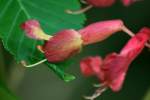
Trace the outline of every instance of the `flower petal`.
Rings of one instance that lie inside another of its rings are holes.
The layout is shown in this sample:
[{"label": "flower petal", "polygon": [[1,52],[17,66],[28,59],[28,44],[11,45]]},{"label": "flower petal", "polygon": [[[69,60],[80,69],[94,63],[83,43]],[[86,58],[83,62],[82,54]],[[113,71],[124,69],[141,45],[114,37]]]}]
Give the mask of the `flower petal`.
[{"label": "flower petal", "polygon": [[25,31],[27,36],[34,39],[43,40],[49,40],[49,39],[51,36],[44,33],[40,26],[39,22],[36,20],[29,20],[25,22],[21,25],[21,28]]},{"label": "flower petal", "polygon": [[111,82],[111,84],[109,84],[109,87],[115,92],[119,91],[122,87],[123,83],[125,79],[126,73],[124,72],[125,73],[121,73],[116,79]]},{"label": "flower petal", "polygon": [[79,52],[81,48],[82,44],[82,42],[81,35],[77,32],[75,30],[71,30],[72,29],[68,30],[63,30],[55,34],[50,40],[45,42],[45,45],[43,46],[43,50],[46,57],[48,61],[53,62],[58,62],[62,61],[75,54]]},{"label": "flower petal", "polygon": [[146,27],[142,28],[139,32],[140,33],[138,33],[132,38],[131,38],[121,51],[120,54],[129,58],[127,59],[131,59],[129,60],[131,61],[136,58],[143,49],[146,42],[149,40],[150,36],[150,28],[147,28]]},{"label": "flower petal", "polygon": [[96,57],[88,57],[81,60],[80,65],[81,73],[85,76],[90,76],[95,75],[100,73],[100,67],[102,64],[103,63],[101,58],[98,56],[94,56]]},{"label": "flower petal", "polygon": [[104,74],[104,78],[103,79],[99,79],[104,83],[108,85],[106,86],[108,86],[114,91],[119,91],[121,87],[124,80],[125,75],[128,69],[129,64],[130,64],[128,59],[126,57],[119,55],[115,53],[113,53],[108,55],[107,55],[105,59],[104,58],[104,63],[102,67],[101,66],[101,70],[102,70]]}]

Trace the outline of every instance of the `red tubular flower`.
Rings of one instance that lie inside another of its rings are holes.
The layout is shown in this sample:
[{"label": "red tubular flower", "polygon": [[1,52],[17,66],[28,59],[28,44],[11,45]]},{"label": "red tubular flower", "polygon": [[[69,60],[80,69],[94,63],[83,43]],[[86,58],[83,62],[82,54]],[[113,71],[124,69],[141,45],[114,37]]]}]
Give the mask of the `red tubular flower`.
[{"label": "red tubular flower", "polygon": [[[79,66],[81,67],[81,71],[85,76],[87,71],[83,72],[82,68],[90,69],[91,73],[95,73],[95,75],[99,78],[103,85],[103,88],[102,88],[98,90],[100,92],[96,92],[93,96],[87,98],[92,100],[96,97],[102,93],[101,89],[104,89],[104,87],[108,87],[115,91],[115,92],[120,90],[122,86],[124,80],[129,66],[131,63],[139,54],[143,49],[145,44],[150,38],[150,29],[148,28],[145,28],[141,29],[139,33],[138,33],[133,37],[132,37],[121,51],[119,54],[114,53],[107,55],[103,61],[101,60],[100,62],[93,57],[91,59],[90,57],[90,62],[97,61],[99,62],[96,63],[101,63],[101,65],[97,64],[99,65],[95,65],[91,66],[91,64],[89,65],[89,63],[86,62],[86,59],[82,60],[81,63],[83,65]],[[95,66],[98,70],[96,71],[91,69],[95,68]],[[87,65],[89,67],[91,67],[89,68],[87,68]],[[97,66],[99,66],[99,70],[98,68]],[[87,59],[89,59],[88,57]]]},{"label": "red tubular flower", "polygon": [[128,68],[130,64],[140,53],[143,49],[145,44],[150,38],[150,29],[148,28],[144,28],[142,29],[141,29],[139,33],[137,33],[134,37],[130,39],[123,49],[121,50],[120,54],[114,54],[114,53],[110,55],[106,56],[105,60],[104,58],[104,63],[102,69],[104,69],[104,75],[105,73],[104,77],[105,76],[104,80],[101,80],[105,83],[114,91],[119,91],[121,87],[126,74]]},{"label": "red tubular flower", "polygon": [[27,36],[34,39],[43,40],[49,40],[49,39],[51,36],[44,33],[40,26],[39,22],[36,20],[29,20],[27,21],[21,25],[21,27],[25,32]]},{"label": "red tubular flower", "polygon": [[[85,45],[95,43],[103,40],[107,38],[116,32],[121,31],[121,30],[126,32],[127,33],[132,35],[132,34],[124,25],[122,20],[117,19],[115,20],[110,20],[102,21],[91,24],[84,28],[79,30],[78,32],[80,32],[77,34],[81,35],[81,36],[83,40],[83,44]],[[41,40],[45,40],[47,41],[53,37],[49,35],[44,33],[44,32],[40,26],[39,22],[36,20],[29,20],[27,21],[21,25],[21,27],[25,32],[28,37],[35,39]]]},{"label": "red tubular flower", "polygon": [[111,20],[99,22],[92,24],[78,31],[72,30],[70,29],[61,31],[57,33],[53,36],[48,35],[44,33],[40,26],[39,22],[35,20],[29,20],[22,24],[22,29],[24,29],[26,33],[27,36],[34,39],[42,40],[46,40],[45,44],[42,46],[37,46],[41,48],[40,49],[45,55],[48,61],[53,62],[59,62],[64,60],[68,58],[79,51],[82,45],[85,45],[101,41],[105,39],[116,32],[124,29],[124,26],[122,21],[120,20]]},{"label": "red tubular flower", "polygon": [[43,60],[38,62],[38,63],[27,66],[25,67],[31,67],[36,65],[42,63],[47,60],[51,62],[60,62],[65,60],[66,59],[79,52],[82,46],[82,45],[86,45],[102,41],[107,38],[114,33],[122,30],[131,35],[133,34],[124,26],[122,21],[120,20],[111,20],[98,22],[90,25],[78,31],[73,30],[71,29],[63,30],[57,33],[53,36],[48,35],[44,33],[40,26],[39,22],[36,20],[29,20],[27,21],[21,25],[22,29],[25,30],[27,36],[31,38],[40,40],[44,40],[45,42],[43,46],[38,46],[38,49],[45,55],[46,59]]},{"label": "red tubular flower", "polygon": [[48,61],[53,62],[59,62],[64,60],[77,53],[80,51],[82,45],[82,41],[81,36],[79,33],[74,30],[70,30],[72,29],[68,30],[64,30],[57,33],[48,41],[47,40],[43,46],[42,47],[43,52],[44,50],[45,57],[46,57]]},{"label": "red tubular flower", "polygon": [[95,43],[103,40],[107,38],[116,32],[121,31],[124,27],[124,25],[122,21],[120,20],[110,20],[106,21],[102,21],[88,25],[88,26],[80,30],[79,31],[80,35],[81,34],[83,40],[83,44],[85,45]]},{"label": "red tubular flower", "polygon": [[[22,24],[22,29],[24,29],[26,33],[27,36],[31,38],[41,40],[45,40],[45,44],[42,46],[37,46],[39,47],[41,52],[44,53],[45,56],[48,61],[53,62],[60,62],[65,60],[66,59],[79,52],[82,46],[82,45],[86,45],[102,41],[110,36],[116,32],[120,31],[122,30],[131,35],[133,34],[126,28],[121,20],[111,20],[94,23],[78,31],[72,30],[73,29],[63,30],[57,33],[53,36],[48,35],[44,33],[40,26],[39,22],[35,20],[29,20]],[[45,59],[44,61],[46,61]]]}]

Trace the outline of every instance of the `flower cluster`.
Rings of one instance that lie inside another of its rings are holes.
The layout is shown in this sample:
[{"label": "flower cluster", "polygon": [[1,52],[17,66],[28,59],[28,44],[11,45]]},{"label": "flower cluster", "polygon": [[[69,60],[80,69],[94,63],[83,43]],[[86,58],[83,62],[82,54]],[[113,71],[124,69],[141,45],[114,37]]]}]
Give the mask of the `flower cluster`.
[{"label": "flower cluster", "polygon": [[86,76],[90,76],[94,75],[98,77],[102,84],[95,93],[91,96],[85,98],[92,100],[98,96],[108,87],[112,89],[115,92],[119,91],[121,88],[127,72],[128,68],[131,63],[140,53],[143,49],[145,44],[150,38],[150,28],[142,28],[135,36],[130,39],[120,52],[119,54],[118,54],[114,52],[110,54],[108,54],[103,60],[102,58],[97,56],[95,57],[88,57],[82,60],[80,63],[81,72]]},{"label": "flower cluster", "polygon": [[45,55],[46,59],[50,62],[58,62],[66,60],[66,59],[75,54],[80,52],[80,48],[81,49],[83,45],[86,45],[102,41],[104,40],[113,34],[120,31],[123,31],[132,36],[135,35],[127,28],[126,28],[122,20],[117,19],[115,20],[110,20],[97,22],[89,25],[82,29],[78,30],[70,29],[62,30],[58,32],[53,36],[49,35],[45,33],[44,32],[40,26],[39,22],[36,20],[29,20],[22,24],[21,27],[24,31],[25,30],[27,36],[30,38],[38,40],[43,40],[45,41],[44,45],[40,46],[38,46],[38,49]]},{"label": "flower cluster", "polygon": [[[101,87],[99,87],[96,91],[93,96],[85,98],[90,99],[92,100],[101,94],[108,87],[112,89],[114,91],[119,91],[121,87],[125,77],[127,71],[130,64],[142,50],[144,47],[146,43],[150,38],[150,29],[148,28],[144,28],[142,29],[135,35],[125,26],[122,20],[117,19],[115,20],[110,20],[97,22],[89,25],[79,30],[69,29],[62,30],[58,32],[52,36],[45,33],[44,32],[40,26],[39,22],[36,20],[29,20],[22,24],[21,28],[25,30],[27,36],[30,38],[38,40],[43,40],[46,42],[42,45],[36,47],[45,55],[46,59],[44,61],[48,60],[50,62],[59,62],[63,61],[80,52],[82,47],[91,44],[95,43],[100,42],[106,39],[110,36],[120,31],[122,31],[126,33],[132,37],[119,54],[115,53],[112,53],[108,55],[103,59],[102,58],[98,56],[94,57],[88,57],[82,60],[80,64],[81,71],[85,76],[89,76],[94,75],[98,77],[102,83]],[[28,67],[35,66],[35,64],[27,66]],[[149,46],[148,44],[145,46]]]},{"label": "flower cluster", "polygon": [[[82,47],[91,44],[99,42],[101,42],[117,32],[122,31],[132,37],[123,48],[119,53],[114,52],[110,54],[106,55],[107,56],[103,59],[99,56],[92,57],[88,57],[81,60],[80,65],[81,73],[85,76],[89,77],[90,76],[95,76],[100,80],[101,84],[92,96],[87,96],[84,98],[88,99],[93,100],[100,95],[104,91],[109,87],[112,91],[116,92],[120,90],[122,86],[129,66],[132,62],[141,52],[144,48],[144,46],[146,46],[150,48],[150,46],[147,42],[150,38],[150,28],[145,28],[147,27],[142,28],[137,34],[135,34],[127,28],[122,20],[118,19],[113,19],[115,20],[98,21],[100,22],[93,23],[79,30],[69,29],[67,29],[61,30],[53,35],[49,35],[44,32],[41,27],[39,22],[36,20],[29,20],[25,22],[21,25],[21,27],[25,32],[28,37],[33,39],[40,40],[44,41],[44,44],[36,47],[45,55],[45,59],[35,64],[26,66],[27,67],[31,67],[44,62],[44,61],[55,62],[59,62],[63,61],[80,52]],[[112,5],[117,1],[115,0],[85,0],[84,3],[87,3],[89,6],[79,11],[73,12],[69,10],[68,13],[77,14],[84,12],[92,7],[108,7]],[[124,5],[128,6],[137,1],[139,0],[121,0]]]}]

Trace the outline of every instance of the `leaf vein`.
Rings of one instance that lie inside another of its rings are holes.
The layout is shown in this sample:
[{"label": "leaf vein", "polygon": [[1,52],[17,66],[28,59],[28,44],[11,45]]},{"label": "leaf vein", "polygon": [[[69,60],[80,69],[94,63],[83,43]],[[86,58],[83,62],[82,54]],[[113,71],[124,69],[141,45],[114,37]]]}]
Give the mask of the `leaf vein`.
[{"label": "leaf vein", "polygon": [[29,19],[32,17],[28,14],[28,12],[27,11],[20,0],[17,0],[20,7],[24,12],[28,20]]},{"label": "leaf vein", "polygon": [[21,10],[20,8],[17,12],[13,22],[12,23],[12,24],[9,30],[8,35],[6,38],[6,42],[5,40],[6,43],[7,48],[8,46],[8,42],[14,28],[18,18],[21,11]]},{"label": "leaf vein", "polygon": [[[47,10],[47,9],[39,7],[40,6],[36,5],[32,2],[23,2],[27,4],[28,4],[28,5],[33,7],[42,11],[43,12],[48,13],[46,14],[50,14],[58,18],[63,22],[67,22],[71,24],[78,25],[78,24],[64,19],[63,17],[59,16],[57,16],[57,14],[53,12],[52,14],[52,12]],[[64,12],[65,14],[65,9]],[[40,8],[41,9],[39,9],[39,8]],[[39,12],[40,12],[41,11],[39,11]],[[67,13],[66,12],[66,14],[67,14]]]},{"label": "leaf vein", "polygon": [[2,11],[0,15],[0,19],[1,19],[10,5],[13,0],[9,0],[5,6],[2,10]]}]

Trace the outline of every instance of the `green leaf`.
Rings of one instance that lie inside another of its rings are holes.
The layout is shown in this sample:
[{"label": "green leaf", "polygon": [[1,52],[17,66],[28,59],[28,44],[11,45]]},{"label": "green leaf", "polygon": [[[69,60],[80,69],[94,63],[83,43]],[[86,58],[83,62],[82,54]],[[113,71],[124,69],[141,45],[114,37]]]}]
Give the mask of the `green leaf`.
[{"label": "green leaf", "polygon": [[[23,32],[20,28],[20,24],[25,21],[31,19],[36,19],[40,22],[42,27],[47,34],[52,34],[62,29],[73,28],[77,29],[81,28],[83,23],[84,23],[85,18],[83,14],[77,15],[70,15],[65,13],[66,8],[67,9],[80,9],[79,1],[75,0],[0,0],[0,39],[1,37],[5,48],[13,55],[14,55],[15,59],[19,62],[23,60],[30,64],[34,63],[45,58],[36,48],[37,45],[42,43],[41,42],[27,38]],[[55,71],[58,73],[60,72]]]},{"label": "green leaf", "polygon": [[62,67],[64,66],[58,66],[55,64],[51,64],[48,62],[46,62],[49,68],[53,70],[58,76],[66,82],[67,82],[71,81],[75,79],[75,76],[72,75],[64,72],[64,69]]}]

